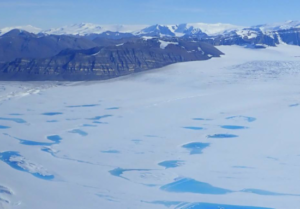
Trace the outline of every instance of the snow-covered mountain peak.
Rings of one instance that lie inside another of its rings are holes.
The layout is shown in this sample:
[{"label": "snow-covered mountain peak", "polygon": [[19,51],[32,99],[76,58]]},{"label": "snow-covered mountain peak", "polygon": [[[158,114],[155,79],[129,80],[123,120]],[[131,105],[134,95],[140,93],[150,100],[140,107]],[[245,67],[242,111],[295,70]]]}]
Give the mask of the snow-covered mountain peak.
[{"label": "snow-covered mountain peak", "polygon": [[158,36],[162,37],[163,36],[175,36],[175,34],[174,32],[176,28],[175,29],[173,25],[161,25],[158,24],[154,25],[147,27],[136,33],[138,35],[143,35]]},{"label": "snow-covered mountain peak", "polygon": [[265,24],[254,26],[252,28],[260,29],[263,32],[271,32],[281,30],[286,30],[294,28],[300,28],[300,21],[294,21],[290,20],[288,21],[279,23]]},{"label": "snow-covered mountain peak", "polygon": [[244,27],[230,24],[217,23],[213,24],[199,23],[190,23],[186,24],[187,29],[188,28],[192,28],[196,31],[200,31],[200,30],[204,33],[211,36],[216,35],[217,35],[229,32],[234,30],[238,30],[243,28]]},{"label": "snow-covered mountain peak", "polygon": [[160,25],[158,24],[150,26],[142,30],[139,34],[146,34],[150,35],[153,34],[159,36],[178,36],[191,35],[200,34],[213,35],[217,35],[235,30],[240,29],[244,28],[243,27],[230,24],[225,24],[219,23],[215,24],[197,23],[182,23],[184,24],[172,25]]},{"label": "snow-covered mountain peak", "polygon": [[0,35],[2,35],[14,29],[24,30],[25,31],[36,34],[41,32],[42,30],[42,29],[35,27],[31,25],[27,25],[23,26],[19,26],[11,27],[7,27],[0,29]]}]

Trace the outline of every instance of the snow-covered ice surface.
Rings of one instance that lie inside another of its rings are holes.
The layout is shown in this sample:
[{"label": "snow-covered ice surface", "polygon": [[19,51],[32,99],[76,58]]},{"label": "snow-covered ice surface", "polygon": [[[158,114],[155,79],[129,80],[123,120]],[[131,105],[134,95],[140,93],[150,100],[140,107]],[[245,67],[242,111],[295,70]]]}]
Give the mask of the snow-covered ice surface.
[{"label": "snow-covered ice surface", "polygon": [[261,208],[294,209],[299,208],[300,198],[299,174],[300,170],[299,130],[300,98],[300,47],[281,45],[264,49],[248,49],[236,46],[226,46],[218,47],[227,55],[207,61],[180,63],[159,69],[106,81],[67,83],[35,82],[24,83],[16,82],[0,82],[0,126],[8,127],[0,130],[0,208],[43,209],[87,208],[92,209],[104,208],[161,209],[166,208],[189,209],[256,209]]}]

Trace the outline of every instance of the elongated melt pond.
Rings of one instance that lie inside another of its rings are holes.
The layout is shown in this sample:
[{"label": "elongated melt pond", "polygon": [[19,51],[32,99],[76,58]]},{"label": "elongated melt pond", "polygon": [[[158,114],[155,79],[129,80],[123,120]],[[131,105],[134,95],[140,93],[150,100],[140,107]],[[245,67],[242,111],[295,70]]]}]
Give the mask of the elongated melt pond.
[{"label": "elongated melt pond", "polygon": [[64,114],[61,112],[45,112],[47,113],[42,113],[42,115],[49,116],[53,116],[60,115]]},{"label": "elongated melt pond", "polygon": [[215,134],[213,135],[208,135],[207,138],[235,138],[239,136],[232,134]]},{"label": "elongated melt pond", "polygon": [[229,125],[228,125],[219,126],[222,128],[225,129],[235,130],[244,129],[248,129],[248,127],[243,126]]},{"label": "elongated melt pond", "polygon": [[201,127],[187,126],[189,127],[184,127],[182,128],[193,130],[201,130],[205,129]]},{"label": "elongated melt pond", "polygon": [[5,121],[12,121],[13,122],[23,124],[21,123],[26,123],[26,121],[20,118],[6,118],[0,117],[0,120]]},{"label": "elongated melt pond", "polygon": [[9,129],[11,127],[7,126],[4,126],[0,125],[0,129]]},{"label": "elongated melt pond", "polygon": [[0,160],[4,162],[11,167],[17,170],[28,173],[38,178],[45,180],[52,180],[54,179],[54,175],[50,174],[42,167],[33,163],[28,161],[17,152],[13,151],[6,151],[8,152],[4,152],[0,153]]},{"label": "elongated melt pond", "polygon": [[55,144],[59,144],[62,139],[59,135],[47,136],[47,139],[53,142],[39,142],[30,140],[22,139],[21,139],[17,137],[12,136],[8,134],[2,134],[4,135],[15,139],[19,141],[20,143],[20,144],[24,145],[33,146],[50,146]]}]

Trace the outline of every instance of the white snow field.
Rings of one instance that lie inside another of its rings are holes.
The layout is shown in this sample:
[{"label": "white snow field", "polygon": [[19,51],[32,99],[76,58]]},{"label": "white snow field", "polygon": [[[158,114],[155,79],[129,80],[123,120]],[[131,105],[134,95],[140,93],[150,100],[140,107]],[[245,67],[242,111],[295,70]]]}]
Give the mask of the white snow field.
[{"label": "white snow field", "polygon": [[122,209],[162,209],[166,208],[187,209],[296,209],[300,207],[300,136],[299,132],[300,118],[300,48],[296,46],[282,45],[265,49],[251,49],[235,46],[219,47],[226,55],[206,61],[182,63],[155,70],[110,80],[93,82],[0,82],[0,208],[27,209]]}]

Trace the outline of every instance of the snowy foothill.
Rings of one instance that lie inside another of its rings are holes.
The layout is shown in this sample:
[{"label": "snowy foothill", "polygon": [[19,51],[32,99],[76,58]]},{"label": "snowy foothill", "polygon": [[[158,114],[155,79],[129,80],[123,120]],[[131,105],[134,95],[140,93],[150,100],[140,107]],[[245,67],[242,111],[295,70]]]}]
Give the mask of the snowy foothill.
[{"label": "snowy foothill", "polygon": [[0,152],[0,208],[25,209],[106,208],[155,209],[173,208],[180,209],[294,209],[298,207],[300,199],[299,175],[300,171],[299,130],[300,99],[299,95],[300,63],[300,50],[299,46],[280,45],[263,49],[253,49],[236,46],[221,46],[217,48],[226,54],[206,61],[199,61],[174,64],[163,68],[103,81],[81,82],[0,82],[0,128]]}]

